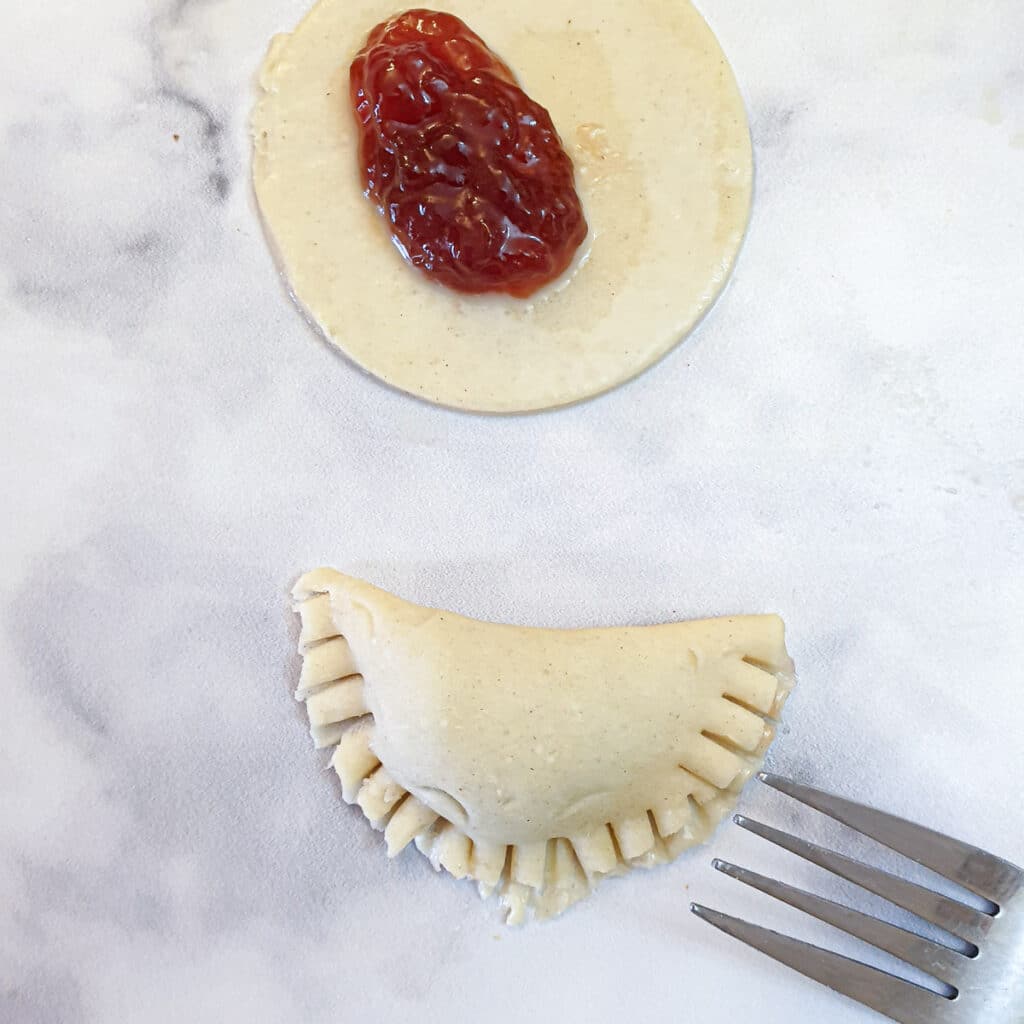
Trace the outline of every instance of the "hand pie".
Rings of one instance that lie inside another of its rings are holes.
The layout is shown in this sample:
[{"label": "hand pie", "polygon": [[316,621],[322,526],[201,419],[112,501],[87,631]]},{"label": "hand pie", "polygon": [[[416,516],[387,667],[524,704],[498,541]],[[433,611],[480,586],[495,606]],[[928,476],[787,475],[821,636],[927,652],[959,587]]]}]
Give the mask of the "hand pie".
[{"label": "hand pie", "polygon": [[491,624],[415,605],[329,568],[304,575],[293,589],[301,622],[302,671],[296,697],[305,702],[316,746],[334,748],[332,759],[346,802],[358,804],[375,828],[383,829],[389,857],[413,841],[436,868],[477,881],[482,896],[497,892],[511,922],[556,914],[586,895],[602,877],[665,862],[705,839],[734,804],[744,783],[760,766],[793,678],[781,619],[774,615],[740,616],[651,626],[560,630]]}]

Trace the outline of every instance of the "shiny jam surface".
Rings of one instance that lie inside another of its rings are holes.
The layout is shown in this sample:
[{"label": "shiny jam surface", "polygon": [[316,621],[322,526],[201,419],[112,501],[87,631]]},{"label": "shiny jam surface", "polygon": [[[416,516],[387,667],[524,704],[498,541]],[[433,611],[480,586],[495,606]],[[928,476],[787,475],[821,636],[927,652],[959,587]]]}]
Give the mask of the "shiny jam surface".
[{"label": "shiny jam surface", "polygon": [[411,263],[445,286],[468,293],[501,292],[524,298],[564,273],[588,231],[575,183],[572,164],[546,110],[527,96],[508,67],[458,18],[449,14],[417,9],[405,12],[375,27],[349,69],[351,97],[359,132],[359,162],[367,194],[379,205],[397,245]]}]

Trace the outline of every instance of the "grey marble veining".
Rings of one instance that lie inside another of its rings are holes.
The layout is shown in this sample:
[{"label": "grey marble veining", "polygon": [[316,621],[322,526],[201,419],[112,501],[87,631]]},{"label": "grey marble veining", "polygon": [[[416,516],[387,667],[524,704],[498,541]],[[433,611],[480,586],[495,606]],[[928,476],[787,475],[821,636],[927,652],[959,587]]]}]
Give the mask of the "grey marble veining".
[{"label": "grey marble veining", "polygon": [[[411,597],[480,616],[567,626],[770,608],[784,613],[802,677],[773,755],[774,767],[949,828],[1022,863],[1024,848],[1017,784],[1024,738],[1020,696],[1024,599],[1024,57],[1024,11],[1013,0],[920,4],[709,1],[705,6],[748,96],[758,167],[755,219],[732,286],[699,333],[639,381],[577,409],[519,419],[482,419],[431,408],[379,386],[319,342],[289,303],[264,242],[249,189],[246,126],[257,65],[269,36],[296,23],[302,1],[100,2],[88,5],[7,4],[0,42],[0,466],[4,512],[0,546],[0,1019],[7,1024],[177,1022],[645,1020],[869,1021],[873,1018],[708,932],[685,911],[692,897],[849,950],[856,947],[716,877],[703,849],[662,870],[614,882],[554,925],[507,932],[469,887],[437,876],[412,852],[388,864],[381,844],[321,769],[289,691],[298,665],[285,591],[299,570],[330,562]],[[811,871],[727,829],[712,844],[715,854],[828,889]],[[817,836],[830,833],[768,794],[750,793],[745,809]]]}]

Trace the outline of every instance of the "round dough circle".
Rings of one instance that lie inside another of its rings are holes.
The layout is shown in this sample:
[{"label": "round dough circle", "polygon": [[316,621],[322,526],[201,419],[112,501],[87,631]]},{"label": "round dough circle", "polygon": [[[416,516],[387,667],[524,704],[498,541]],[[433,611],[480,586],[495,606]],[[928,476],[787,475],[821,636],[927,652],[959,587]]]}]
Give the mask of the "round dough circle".
[{"label": "round dough circle", "polygon": [[689,3],[548,0],[496,5],[486,0],[453,0],[444,7],[460,17],[510,65],[528,94],[547,108],[576,166],[577,185],[591,229],[574,264],[561,279],[527,301],[498,295],[466,296],[447,290],[405,263],[391,242],[383,219],[361,190],[356,157],[356,133],[348,96],[348,66],[371,28],[398,12],[392,0],[320,0],[293,33],[274,37],[261,72],[261,97],[253,117],[255,192],[294,294],[331,341],[363,368],[399,389],[446,406],[482,412],[523,412],[569,404],[620,385],[658,360],[690,331],[719,295],[737,256],[750,212],[753,155],[743,102],[727,61],[707,23]]}]

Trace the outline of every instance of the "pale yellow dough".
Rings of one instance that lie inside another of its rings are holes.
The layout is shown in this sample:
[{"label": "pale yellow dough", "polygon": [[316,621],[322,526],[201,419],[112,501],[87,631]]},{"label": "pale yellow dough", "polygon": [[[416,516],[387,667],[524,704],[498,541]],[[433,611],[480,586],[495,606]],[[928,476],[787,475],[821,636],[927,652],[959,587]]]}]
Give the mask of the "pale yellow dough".
[{"label": "pale yellow dough", "polygon": [[391,243],[383,220],[360,190],[348,90],[348,65],[372,27],[402,9],[392,0],[321,0],[291,34],[275,37],[261,71],[261,96],[253,118],[255,190],[268,229],[295,295],[330,340],[362,367],[399,389],[444,405],[477,411],[514,412],[564,405],[604,391],[648,368],[693,328],[720,292],[735,261],[749,216],[752,176],[751,142],[742,98],[723,52],[701,15],[684,0],[590,0],[523,0],[515,4],[473,0],[452,0],[443,7],[461,17],[511,65],[529,95],[548,108],[574,165],[591,232],[575,264],[563,278],[529,301],[496,296],[460,296],[430,281],[404,263]]},{"label": "pale yellow dough", "polygon": [[599,878],[664,862],[705,839],[734,804],[744,783],[760,767],[793,677],[781,619],[774,615],[730,617],[653,626],[572,630],[538,629],[486,623],[418,606],[328,568],[303,575],[293,590],[301,620],[302,673],[296,697],[305,701],[316,745],[334,748],[332,759],[347,803],[358,803],[371,823],[384,830],[389,856],[413,841],[437,868],[477,880],[484,895],[497,891],[513,922],[556,914],[587,894]]}]

